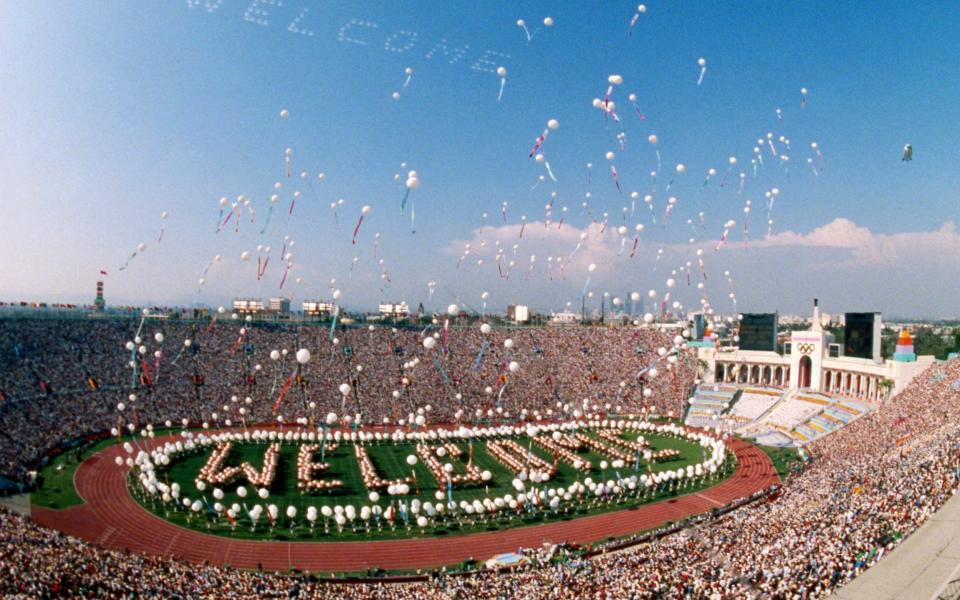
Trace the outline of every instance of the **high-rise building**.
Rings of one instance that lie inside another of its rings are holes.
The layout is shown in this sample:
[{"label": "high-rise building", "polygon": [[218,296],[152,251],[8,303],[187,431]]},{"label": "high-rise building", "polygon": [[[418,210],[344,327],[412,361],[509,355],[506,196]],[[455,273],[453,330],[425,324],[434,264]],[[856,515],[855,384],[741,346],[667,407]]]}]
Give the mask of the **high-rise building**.
[{"label": "high-rise building", "polygon": [[524,305],[509,305],[507,308],[507,318],[515,323],[524,323],[528,321],[530,317],[529,312],[529,307]]},{"label": "high-rise building", "polygon": [[881,359],[880,347],[882,324],[879,312],[849,313],[844,314],[844,356],[869,359],[879,363]]},{"label": "high-rise building", "polygon": [[270,298],[268,306],[270,311],[282,314],[286,314],[290,312],[290,299],[281,297],[273,297],[275,298]]}]

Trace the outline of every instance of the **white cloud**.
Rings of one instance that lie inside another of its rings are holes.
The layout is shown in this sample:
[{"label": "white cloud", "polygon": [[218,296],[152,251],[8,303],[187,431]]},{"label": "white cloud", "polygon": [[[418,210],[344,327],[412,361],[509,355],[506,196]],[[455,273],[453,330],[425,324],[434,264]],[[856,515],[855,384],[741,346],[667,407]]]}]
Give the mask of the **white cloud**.
[{"label": "white cloud", "polygon": [[[673,297],[689,307],[696,307],[705,295],[720,310],[730,310],[729,291],[723,271],[731,271],[741,310],[796,310],[816,295],[828,300],[835,310],[875,309],[900,314],[951,314],[949,298],[955,291],[954,275],[960,271],[960,234],[950,221],[936,230],[881,234],[841,217],[807,232],[785,231],[743,244],[741,226],[730,231],[730,239],[719,252],[715,251],[720,231],[703,231],[694,243],[658,243],[641,234],[635,257],[630,258],[635,232],[629,229],[622,249],[617,227],[593,223],[583,229],[566,224],[558,230],[555,222],[547,229],[542,221],[475,228],[469,239],[451,242],[439,251],[454,263],[463,257],[458,285],[465,289],[500,287],[498,296],[542,306],[556,306],[559,300],[578,300],[592,262],[598,267],[591,275],[590,290],[621,294],[657,288],[660,298],[668,291],[664,284],[668,276],[677,279]],[[700,249],[708,277],[704,291],[696,290],[696,283],[702,280],[696,253]],[[502,268],[509,278],[499,277],[496,264],[497,248],[502,248]],[[547,257],[552,257],[553,279],[547,277]],[[570,257],[582,234],[588,234],[580,249]],[[558,257],[564,265],[564,277],[558,277]],[[684,271],[689,261],[691,286]],[[530,271],[530,255],[536,256],[534,269]]]},{"label": "white cloud", "polygon": [[900,267],[960,264],[960,237],[953,222],[944,223],[938,230],[922,232],[905,232],[890,234],[877,234],[844,218],[838,218],[805,234],[789,231],[775,234],[752,245],[756,248],[788,247],[831,248],[843,252],[844,260],[838,262],[842,266],[871,266]]}]

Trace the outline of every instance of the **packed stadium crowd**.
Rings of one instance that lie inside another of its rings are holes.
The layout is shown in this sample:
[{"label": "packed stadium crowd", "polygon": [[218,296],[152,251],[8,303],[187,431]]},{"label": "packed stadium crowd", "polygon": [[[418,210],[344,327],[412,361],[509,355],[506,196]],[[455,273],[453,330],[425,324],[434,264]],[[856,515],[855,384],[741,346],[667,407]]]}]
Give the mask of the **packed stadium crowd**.
[{"label": "packed stadium crowd", "polygon": [[[304,579],[196,565],[109,551],[38,527],[25,518],[0,512],[0,593],[15,597],[41,597],[61,594],[100,597],[135,595],[174,597],[270,597],[309,596],[377,598],[817,598],[846,583],[879,560],[932,515],[957,489],[960,460],[960,387],[960,360],[953,360],[927,369],[905,390],[867,416],[808,447],[812,459],[805,470],[791,480],[774,500],[755,503],[647,544],[581,561],[547,562],[535,552],[525,566],[509,571],[487,571],[461,576],[435,576],[424,582],[399,585],[368,583],[347,586]],[[521,354],[542,347],[544,355],[525,358],[527,366],[556,355],[553,371],[525,370],[528,388],[521,390],[511,410],[535,399],[547,373],[574,397],[585,395],[599,400],[614,399],[620,380],[637,368],[635,346],[645,344],[652,353],[660,342],[654,333],[577,329],[557,335],[511,331]],[[396,334],[356,331],[350,341],[375,374],[391,353]],[[457,331],[450,336],[451,355],[459,357],[462,367],[448,372],[467,373],[482,343],[481,336]],[[106,327],[72,343],[85,348],[98,342],[105,361],[130,335],[127,329]],[[37,427],[50,426],[57,416],[21,420],[4,413],[0,422],[24,429],[13,434],[38,434]],[[30,354],[40,377],[52,377],[39,369],[76,369],[61,348],[62,361]],[[51,341],[31,339],[30,353],[64,346],[63,335],[50,330]],[[428,398],[442,415],[452,411],[449,390]],[[338,382],[353,367],[318,361],[335,372],[323,381]],[[370,398],[383,399],[393,383],[370,381]],[[416,331],[404,345],[408,361],[420,339]],[[436,379],[430,389],[444,387],[438,370],[421,370]],[[229,345],[236,329],[219,332],[221,344]],[[591,387],[591,372],[603,373],[603,386]],[[3,331],[3,353],[9,354],[10,331]],[[120,382],[125,374],[122,364],[113,374]],[[73,426],[94,426],[80,416]],[[485,384],[470,378],[464,388]],[[497,370],[491,367],[484,376],[497,378]],[[202,359],[234,361],[227,355]],[[83,335],[84,328],[72,325],[74,335]],[[306,376],[323,378],[319,368]],[[368,349],[360,350],[364,338],[370,341]],[[551,403],[532,404],[545,410]],[[4,441],[5,461],[11,456]],[[322,333],[310,336],[315,345]],[[3,385],[16,385],[8,376]]]},{"label": "packed stadium crowd", "polygon": [[[404,424],[419,410],[429,422],[473,422],[479,419],[548,419],[582,410],[584,401],[601,411],[679,411],[695,380],[696,360],[686,353],[674,365],[663,361],[659,377],[637,374],[658,359],[658,350],[671,347],[672,340],[665,334],[646,329],[585,327],[555,328],[496,328],[484,335],[478,323],[444,329],[442,324],[397,328],[386,325],[346,327],[244,323],[223,319],[213,323],[189,324],[140,318],[89,320],[3,320],[0,329],[0,475],[22,482],[31,463],[57,442],[131,423],[161,426],[167,422],[235,426],[310,418],[315,423],[330,412],[371,424]],[[310,350],[312,359],[302,366],[294,359],[298,348]],[[439,337],[433,349],[424,348],[423,339],[435,334]],[[338,389],[348,383],[351,392],[345,397]],[[515,373],[507,368],[512,361],[520,367]],[[125,348],[137,338],[134,353]]]}]

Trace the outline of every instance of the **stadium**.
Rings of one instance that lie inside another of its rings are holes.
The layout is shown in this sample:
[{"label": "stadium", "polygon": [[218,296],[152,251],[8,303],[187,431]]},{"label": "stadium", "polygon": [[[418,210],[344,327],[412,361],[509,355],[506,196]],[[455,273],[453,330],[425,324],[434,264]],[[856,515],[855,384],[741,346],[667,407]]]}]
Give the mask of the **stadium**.
[{"label": "stadium", "polygon": [[0,598],[304,598],[401,599],[952,600],[960,598],[960,329],[956,303],[960,259],[955,164],[960,81],[949,68],[959,51],[960,11],[948,2],[860,5],[822,1],[711,3],[381,1],[182,0],[174,3],[9,3],[0,22],[0,158],[0,531]]},{"label": "stadium", "polygon": [[[960,373],[956,359],[929,365],[887,400],[871,402],[811,389],[700,381],[698,351],[682,334],[674,340],[656,325],[495,328],[458,316],[440,340],[410,326],[338,326],[311,323],[285,324],[238,318],[189,323],[162,312],[46,314],[41,310],[11,314],[3,319],[3,475],[6,486],[32,489],[29,518],[4,509],[3,534],[30,573],[6,578],[6,593],[38,594],[58,588],[116,593],[286,593],[291,590],[350,597],[402,594],[448,597],[496,596],[519,591],[541,596],[561,580],[576,597],[603,589],[658,595],[678,588],[692,594],[825,593],[852,580],[907,538],[951,496],[959,456],[941,414],[954,409]],[[835,428],[801,444],[804,454],[769,446],[771,432],[808,430],[824,420]],[[287,393],[274,405],[245,400],[281,390]],[[485,388],[502,370],[509,375],[499,394]],[[117,578],[75,568],[90,560]],[[310,339],[313,358],[294,350]],[[714,543],[728,550],[724,558],[709,554]],[[522,372],[509,370],[511,359],[524,363]],[[582,396],[582,404],[555,400]]]}]

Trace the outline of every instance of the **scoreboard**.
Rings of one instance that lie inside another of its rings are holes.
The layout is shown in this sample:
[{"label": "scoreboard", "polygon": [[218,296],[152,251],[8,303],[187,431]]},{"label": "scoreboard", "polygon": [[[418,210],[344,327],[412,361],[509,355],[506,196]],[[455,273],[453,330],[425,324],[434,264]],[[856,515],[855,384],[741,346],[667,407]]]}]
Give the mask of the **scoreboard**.
[{"label": "scoreboard", "polygon": [[739,323],[739,349],[744,350],[767,351],[775,351],[778,328],[778,313],[744,313]]},{"label": "scoreboard", "polygon": [[868,313],[845,313],[844,338],[844,356],[861,358],[873,360],[879,360],[879,330],[880,326],[879,313],[870,312]]}]

